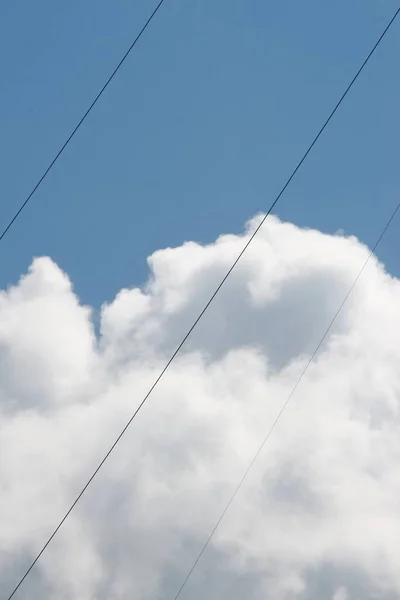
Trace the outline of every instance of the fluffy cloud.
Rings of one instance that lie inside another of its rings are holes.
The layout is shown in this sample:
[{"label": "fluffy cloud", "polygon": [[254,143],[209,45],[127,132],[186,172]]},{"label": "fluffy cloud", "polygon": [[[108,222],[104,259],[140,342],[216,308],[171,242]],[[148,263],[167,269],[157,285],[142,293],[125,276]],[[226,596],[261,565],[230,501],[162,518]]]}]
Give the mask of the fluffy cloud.
[{"label": "fluffy cloud", "polygon": [[[330,236],[269,218],[183,349],[89,489],[15,597],[28,600],[171,600],[298,378],[328,324],[367,257],[369,250],[353,237]],[[373,256],[363,275],[181,595],[190,599],[353,600],[400,597],[400,422],[400,285]],[[225,235],[206,247],[193,243],[156,252],[149,259],[150,278],[144,289],[126,289],[102,309],[100,336],[94,334],[90,309],[81,305],[67,276],[48,258],[35,259],[27,275],[0,295],[0,594],[4,599],[125,424],[257,224],[256,217],[241,236]]]}]

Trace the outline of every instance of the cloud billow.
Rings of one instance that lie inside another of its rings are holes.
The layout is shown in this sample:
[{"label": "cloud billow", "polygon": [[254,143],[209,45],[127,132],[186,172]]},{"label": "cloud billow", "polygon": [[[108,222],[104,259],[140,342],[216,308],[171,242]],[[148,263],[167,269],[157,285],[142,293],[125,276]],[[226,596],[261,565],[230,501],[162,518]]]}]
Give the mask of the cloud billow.
[{"label": "cloud billow", "polygon": [[[175,593],[370,251],[355,238],[302,229],[273,217],[266,222],[202,320],[110,458],[15,597],[32,600],[169,600]],[[388,274],[373,256],[352,294],[181,596],[190,599],[353,600],[400,598],[400,433],[400,311],[400,281]],[[244,235],[223,235],[207,247],[192,242],[155,252],[148,260],[150,275],[145,287],[121,290],[113,302],[102,307],[99,336],[95,336],[91,309],[81,305],[68,278],[49,257],[37,258],[18,284],[0,293],[0,597],[6,597],[123,427],[258,223],[258,216],[247,224]]]}]

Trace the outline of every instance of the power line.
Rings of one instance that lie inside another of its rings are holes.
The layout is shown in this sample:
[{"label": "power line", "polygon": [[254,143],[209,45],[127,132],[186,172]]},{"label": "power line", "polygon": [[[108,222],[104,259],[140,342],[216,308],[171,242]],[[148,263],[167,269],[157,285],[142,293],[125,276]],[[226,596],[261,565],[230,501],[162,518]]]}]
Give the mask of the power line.
[{"label": "power line", "polygon": [[153,19],[161,7],[165,0],[160,0],[158,4],[151,14],[134,40],[101,89],[80,120],[64,143],[47,168],[35,185],[23,203],[2,232],[0,236],[0,243],[27,205],[35,193],[49,173],[88,116],[115,76]]},{"label": "power line", "polygon": [[[395,13],[342,95],[339,100],[288,179],[260,223],[244,246],[216,289],[158,376],[112,445],[70,507],[19,581],[7,600],[11,599],[33,568],[68,517],[102,467],[113,451],[159,382],[199,322],[252,241],[298,171],[354,84],[394,22],[400,11],[400,7]],[[224,515],[228,509],[242,483],[241,482],[220,518],[175,598],[177,599],[202,555]],[[393,219],[398,209],[397,207],[374,248],[376,247]],[[326,336],[331,326],[331,324],[316,351],[316,352]],[[261,447],[249,468],[249,470],[260,452]],[[292,396],[290,396],[281,412],[282,412]]]},{"label": "power line", "polygon": [[400,208],[400,202],[392,213],[385,226],[367,257],[348,291],[321,338],[316,347],[299,376],[296,382],[273,422],[264,439],[249,464],[242,477],[217,521],[209,536],[204,544],[194,562],[177,593],[173,600],[177,600],[183,590],[219,526],[234,500],[236,496],[275,428],[298,387],[315,358],[328,335],[337,318],[347,301],[370,260],[395,217]]}]

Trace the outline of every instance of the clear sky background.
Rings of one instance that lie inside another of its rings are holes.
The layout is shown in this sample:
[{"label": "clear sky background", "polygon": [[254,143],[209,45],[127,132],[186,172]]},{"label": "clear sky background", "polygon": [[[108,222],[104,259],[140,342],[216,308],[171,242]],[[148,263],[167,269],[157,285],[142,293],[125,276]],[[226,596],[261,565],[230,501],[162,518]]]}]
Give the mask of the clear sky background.
[{"label": "clear sky background", "polygon": [[[244,222],[258,211],[265,211],[398,6],[393,0],[303,0],[166,0],[165,4],[118,75],[14,227],[0,245],[0,286],[16,282],[35,256],[49,255],[69,274],[82,301],[98,307],[123,287],[143,283],[147,276],[146,257],[156,249],[181,244],[185,239],[208,243],[224,232],[241,232]],[[51,0],[0,2],[0,163],[0,223],[2,229],[27,195],[142,26],[156,3],[149,0],[97,0],[58,2]],[[400,22],[395,25],[275,211],[283,219],[330,233],[341,229],[372,245],[399,198]],[[391,273],[400,275],[400,224],[397,220],[377,252]]]}]

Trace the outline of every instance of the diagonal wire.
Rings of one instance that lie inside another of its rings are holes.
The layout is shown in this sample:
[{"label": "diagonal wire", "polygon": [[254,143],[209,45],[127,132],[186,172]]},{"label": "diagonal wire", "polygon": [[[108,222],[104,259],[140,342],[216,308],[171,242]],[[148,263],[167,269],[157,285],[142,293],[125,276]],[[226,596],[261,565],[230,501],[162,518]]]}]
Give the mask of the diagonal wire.
[{"label": "diagonal wire", "polygon": [[315,358],[328,335],[338,316],[349,298],[366,267],[381,241],[391,224],[400,208],[400,202],[396,207],[367,257],[339,307],[334,315],[312,354],[300,374],[286,400],[282,406],[261,444],[252,459],[216,523],[194,562],[177,593],[173,600],[177,600],[211,541],[220,524],[230,507],[267,442],[287,407],[298,387]]},{"label": "diagonal wire", "polygon": [[72,139],[78,131],[119,70],[157,13],[164,2],[164,0],[160,0],[158,4],[151,14],[134,40],[101,89],[84,114],[62,146],[33,188],[23,203],[14,215],[2,232],[0,236],[0,243],[23,211],[35,193],[60,157]]},{"label": "diagonal wire", "polygon": [[[262,226],[268,216],[272,211],[300,168],[347,95],[394,22],[400,12],[400,8],[398,8],[386,27],[338,101],[332,111],[300,160],[278,195],[261,221],[248,240],[214,292],[158,376],[120,433],[69,508],[57,526],[25,572],[12,592],[6,599],[9,600],[13,597],[64,523],[91,483],[111,454],[143,406],[154,389],[162,378],[181,349],[199,322],[233,270]],[[212,537],[213,532],[191,570],[176,598],[178,597],[185,584]]]}]

